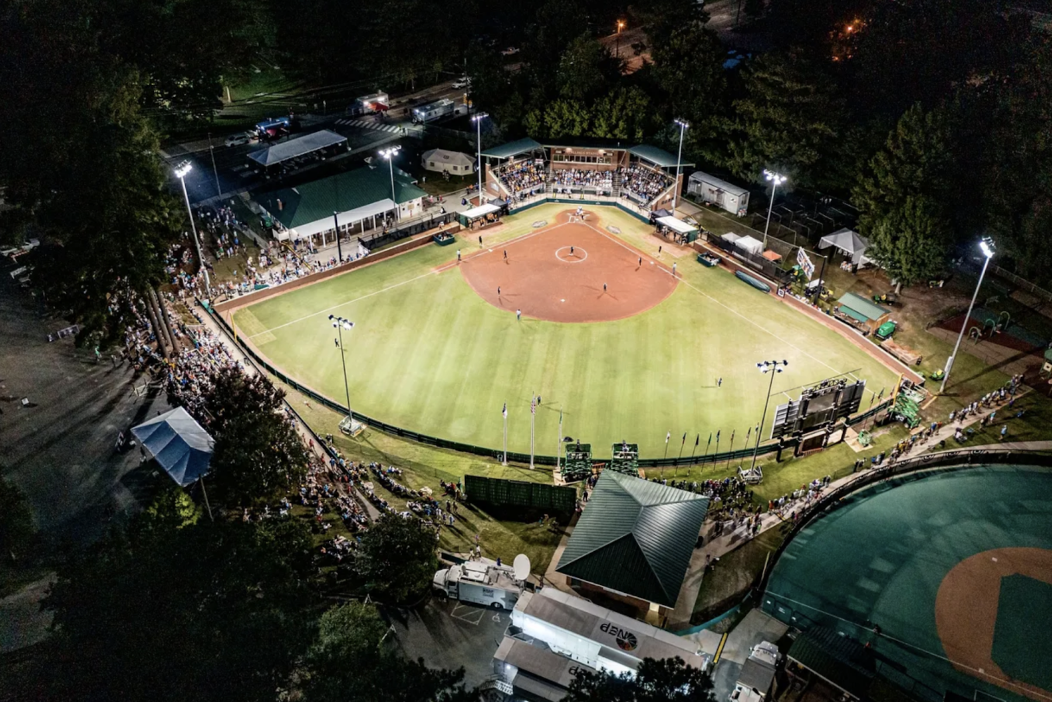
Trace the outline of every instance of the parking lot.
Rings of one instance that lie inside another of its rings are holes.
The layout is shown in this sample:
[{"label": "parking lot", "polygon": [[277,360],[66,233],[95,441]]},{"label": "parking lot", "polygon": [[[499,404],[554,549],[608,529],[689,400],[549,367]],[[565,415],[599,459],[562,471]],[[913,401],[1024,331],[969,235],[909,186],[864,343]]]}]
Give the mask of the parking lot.
[{"label": "parking lot", "polygon": [[413,610],[392,610],[386,612],[394,627],[398,643],[404,654],[411,659],[423,658],[428,666],[454,669],[460,667],[465,668],[465,682],[470,686],[477,686],[492,675],[492,659],[510,622],[510,612],[502,610],[498,611],[457,601],[432,598],[425,605]]}]

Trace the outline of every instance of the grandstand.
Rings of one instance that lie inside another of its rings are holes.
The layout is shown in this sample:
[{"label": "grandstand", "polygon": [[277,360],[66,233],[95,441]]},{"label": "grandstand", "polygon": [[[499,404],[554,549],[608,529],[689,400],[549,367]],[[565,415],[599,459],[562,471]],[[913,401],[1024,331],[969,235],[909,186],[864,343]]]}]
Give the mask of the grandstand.
[{"label": "grandstand", "polygon": [[532,139],[523,139],[483,151],[487,194],[506,200],[513,209],[544,199],[588,199],[618,203],[645,215],[672,202],[674,194],[682,179],[678,181],[675,174],[676,160],[671,154],[650,145],[624,146],[618,142],[598,140],[541,143]]}]

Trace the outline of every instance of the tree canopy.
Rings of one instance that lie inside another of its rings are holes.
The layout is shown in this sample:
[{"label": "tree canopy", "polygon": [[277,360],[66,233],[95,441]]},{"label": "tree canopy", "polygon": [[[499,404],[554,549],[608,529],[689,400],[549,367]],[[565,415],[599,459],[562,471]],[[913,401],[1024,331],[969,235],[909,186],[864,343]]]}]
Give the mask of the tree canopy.
[{"label": "tree canopy", "polygon": [[681,658],[655,659],[647,658],[642,661],[634,676],[628,673],[617,675],[607,672],[581,672],[574,680],[563,702],[714,702],[711,678],[699,669],[685,664]]},{"label": "tree canopy", "polygon": [[0,477],[0,559],[18,558],[27,552],[34,536],[35,530],[32,513],[24,494],[17,486]]},{"label": "tree canopy", "polygon": [[438,560],[435,552],[436,542],[434,530],[419,519],[407,519],[395,514],[385,514],[361,536],[360,547],[355,553],[354,568],[366,589],[374,598],[386,603],[401,603],[419,595],[427,590],[438,567]]}]

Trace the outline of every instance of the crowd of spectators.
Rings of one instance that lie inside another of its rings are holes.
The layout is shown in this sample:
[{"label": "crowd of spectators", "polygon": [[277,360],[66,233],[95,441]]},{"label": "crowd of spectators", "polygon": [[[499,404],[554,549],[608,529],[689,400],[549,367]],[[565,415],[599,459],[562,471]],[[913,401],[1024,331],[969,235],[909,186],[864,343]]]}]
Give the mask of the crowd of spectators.
[{"label": "crowd of spectators", "polygon": [[619,184],[623,195],[627,195],[645,204],[652,201],[672,185],[672,180],[667,174],[634,163],[634,165],[618,169]]},{"label": "crowd of spectators", "polygon": [[613,176],[611,171],[573,168],[569,169],[556,169],[552,171],[551,182],[556,193],[570,193],[576,191],[588,190],[600,195],[611,195],[613,188]]},{"label": "crowd of spectators", "polygon": [[531,196],[539,192],[543,192],[547,174],[547,170],[543,162],[530,159],[520,161],[505,164],[498,167],[495,172],[500,181],[511,194],[520,199]]}]

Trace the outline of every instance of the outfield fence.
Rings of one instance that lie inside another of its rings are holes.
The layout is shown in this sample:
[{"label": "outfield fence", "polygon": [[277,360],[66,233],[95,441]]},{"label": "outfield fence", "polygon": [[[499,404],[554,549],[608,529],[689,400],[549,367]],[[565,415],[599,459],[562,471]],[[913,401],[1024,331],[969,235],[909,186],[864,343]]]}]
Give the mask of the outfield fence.
[{"label": "outfield fence", "polygon": [[[673,467],[712,464],[747,458],[755,452],[762,457],[783,449],[794,449],[798,443],[798,439],[790,438],[780,441],[761,445],[758,450],[754,447],[719,453],[670,458],[638,459],[639,468]],[[439,438],[393,425],[354,411],[353,418],[370,427],[398,437],[405,438],[427,445],[501,460],[504,454],[501,450]],[[286,384],[328,408],[344,415],[348,413],[347,407],[305,386],[272,365],[236,334],[222,314],[208,306],[201,305],[205,310],[255,363]],[[849,426],[865,421],[890,407],[890,398],[866,411],[847,420]],[[529,464],[531,460],[529,453],[507,452],[507,461],[522,464]],[[555,455],[533,455],[533,462],[540,465],[556,466],[558,459]],[[593,462],[602,462],[603,458],[593,456]]]}]

